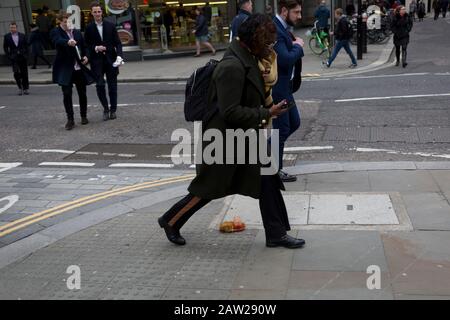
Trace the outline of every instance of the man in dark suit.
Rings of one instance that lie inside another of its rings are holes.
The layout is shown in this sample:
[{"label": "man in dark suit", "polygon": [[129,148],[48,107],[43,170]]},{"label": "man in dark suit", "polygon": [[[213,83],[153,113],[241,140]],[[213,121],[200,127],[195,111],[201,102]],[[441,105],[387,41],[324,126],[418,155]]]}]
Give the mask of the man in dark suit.
[{"label": "man in dark suit", "polygon": [[[117,32],[115,25],[107,21],[103,21],[103,12],[99,3],[95,2],[91,4],[91,13],[95,20],[87,26],[85,32],[85,39],[90,59],[91,69],[97,78],[96,88],[98,97],[104,109],[103,120],[116,119],[117,101],[117,77],[119,73],[118,66],[123,63],[122,54],[122,45]],[[106,96],[105,82],[104,78],[105,74],[108,87],[110,101],[108,106],[108,100]]]},{"label": "man in dark suit", "polygon": [[291,103],[292,107],[285,113],[273,120],[273,128],[279,130],[279,163],[280,169],[279,173],[280,177],[283,182],[290,182],[298,180],[295,176],[289,175],[282,170],[283,166],[282,162],[285,143],[289,136],[297,130],[300,126],[300,115],[293,96],[294,80],[299,74],[301,67],[301,59],[304,55],[303,50],[304,43],[302,39],[294,36],[290,31],[291,27],[295,26],[301,18],[301,6],[299,0],[279,0],[278,5],[278,13],[274,19],[274,22],[277,28],[277,41],[273,49],[277,52],[278,74],[278,80],[273,88],[272,95],[275,104],[285,99]]},{"label": "man in dark suit", "polygon": [[62,87],[64,105],[67,116],[66,130],[71,130],[75,126],[74,121],[74,115],[72,99],[72,87],[75,83],[79,98],[81,122],[84,125],[88,124],[87,113],[87,104],[86,85],[95,81],[90,72],[90,71],[85,65],[89,62],[86,53],[85,44],[81,32],[71,28],[68,24],[69,14],[65,13],[57,17],[60,23],[59,27],[52,30],[51,34],[51,38],[56,48],[56,56],[54,61],[52,78],[54,83],[58,84]]},{"label": "man in dark suit", "polygon": [[4,36],[3,48],[6,55],[10,61],[12,65],[14,77],[16,82],[19,89],[19,95],[23,94],[28,95],[29,86],[28,71],[27,61],[28,53],[28,48],[26,36],[24,34],[17,31],[17,26],[16,22],[10,22],[10,32]]}]

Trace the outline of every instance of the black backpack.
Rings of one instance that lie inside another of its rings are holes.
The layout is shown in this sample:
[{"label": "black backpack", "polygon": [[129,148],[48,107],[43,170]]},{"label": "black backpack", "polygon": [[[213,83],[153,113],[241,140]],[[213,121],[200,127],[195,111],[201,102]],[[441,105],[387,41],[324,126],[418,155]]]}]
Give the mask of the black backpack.
[{"label": "black backpack", "polygon": [[[184,113],[186,121],[202,121],[206,124],[218,110],[217,101],[214,99],[210,105],[208,102],[208,95],[213,73],[220,61],[211,59],[206,65],[195,70],[189,78],[186,85],[185,92]],[[230,57],[234,57],[240,61],[240,59],[235,56],[227,56],[222,59],[223,60]]]},{"label": "black backpack", "polygon": [[347,27],[344,34],[345,39],[351,39],[353,36],[353,26],[351,22],[350,22],[348,18],[345,18],[346,25]]}]

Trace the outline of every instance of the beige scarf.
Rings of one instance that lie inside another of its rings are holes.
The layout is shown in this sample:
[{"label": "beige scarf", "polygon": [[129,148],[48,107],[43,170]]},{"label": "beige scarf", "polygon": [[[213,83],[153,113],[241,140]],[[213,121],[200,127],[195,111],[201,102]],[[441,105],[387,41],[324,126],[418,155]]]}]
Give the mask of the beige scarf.
[{"label": "beige scarf", "polygon": [[258,61],[258,66],[263,76],[265,87],[265,108],[269,108],[273,105],[272,92],[272,88],[277,81],[277,55],[274,50],[271,50],[271,53],[269,57]]}]

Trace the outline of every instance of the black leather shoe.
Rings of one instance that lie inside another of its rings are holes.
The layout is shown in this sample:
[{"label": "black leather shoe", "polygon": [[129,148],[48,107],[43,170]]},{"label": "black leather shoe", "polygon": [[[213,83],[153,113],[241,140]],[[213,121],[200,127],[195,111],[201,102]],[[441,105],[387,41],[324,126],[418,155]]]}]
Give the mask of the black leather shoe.
[{"label": "black leather shoe", "polygon": [[23,94],[23,90],[21,89],[19,89],[18,94],[20,96],[24,95]]},{"label": "black leather shoe", "polygon": [[395,66],[399,66],[400,62],[401,61],[397,60]]},{"label": "black leather shoe", "polygon": [[157,220],[162,229],[163,228],[169,241],[175,244],[180,245],[185,245],[186,243],[185,239],[180,235],[179,231],[174,228],[170,226],[164,221],[162,217]]},{"label": "black leather shoe", "polygon": [[115,112],[111,112],[110,115],[110,119],[112,120],[117,118],[116,113]]},{"label": "black leather shoe", "polygon": [[280,239],[276,240],[271,240],[267,239],[266,242],[266,246],[269,247],[283,247],[291,249],[304,247],[303,246],[305,245],[305,240],[295,238],[287,234]]},{"label": "black leather shoe", "polygon": [[65,126],[66,131],[67,130],[71,130],[73,129],[75,125],[73,120],[68,120]]},{"label": "black leather shoe", "polygon": [[105,121],[109,120],[109,112],[104,112],[103,115],[103,121]]},{"label": "black leather shoe", "polygon": [[84,125],[88,124],[89,122],[87,118],[88,117],[82,117],[81,120],[81,124]]},{"label": "black leather shoe", "polygon": [[279,174],[278,172],[279,176],[283,183],[284,182],[293,182],[297,181],[297,177],[293,175],[290,175],[281,170],[280,169]]},{"label": "black leather shoe", "polygon": [[24,96],[25,95],[29,95],[29,91],[26,89],[24,90],[23,91]]}]

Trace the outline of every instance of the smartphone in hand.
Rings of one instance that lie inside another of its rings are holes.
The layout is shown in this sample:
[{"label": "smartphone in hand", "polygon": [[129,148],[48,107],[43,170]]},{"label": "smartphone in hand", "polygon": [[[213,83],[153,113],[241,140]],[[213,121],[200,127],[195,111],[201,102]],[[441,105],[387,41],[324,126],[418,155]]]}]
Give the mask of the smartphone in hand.
[{"label": "smartphone in hand", "polygon": [[286,103],[282,105],[282,107],[280,108],[285,109],[289,109],[296,106],[295,102],[293,101],[286,101]]}]

